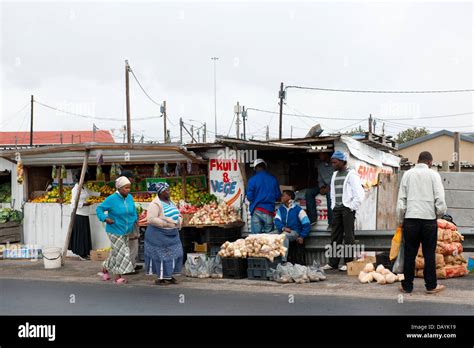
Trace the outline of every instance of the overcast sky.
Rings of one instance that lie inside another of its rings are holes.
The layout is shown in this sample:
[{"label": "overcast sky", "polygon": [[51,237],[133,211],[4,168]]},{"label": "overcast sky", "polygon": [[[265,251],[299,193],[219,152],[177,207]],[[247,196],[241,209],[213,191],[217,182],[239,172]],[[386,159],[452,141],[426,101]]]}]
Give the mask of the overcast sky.
[{"label": "overcast sky", "polygon": [[[174,139],[179,136],[178,117],[189,123],[207,122],[208,130],[214,132],[214,81],[212,56],[217,56],[217,96],[218,134],[228,134],[236,101],[248,108],[278,111],[278,84],[345,89],[395,90],[441,90],[473,88],[473,4],[469,2],[388,2],[231,2],[80,2],[3,2],[1,6],[1,97],[0,130],[29,130],[29,102],[31,93],[40,102],[71,112],[103,118],[116,118],[124,121],[94,120],[73,116],[35,105],[35,130],[88,130],[94,122],[100,129],[112,129],[118,137],[125,122],[124,60],[128,59],[133,70],[150,96],[158,102],[167,101],[171,132]],[[283,135],[289,136],[293,124],[293,136],[304,136],[310,126],[320,122],[327,133],[347,129],[370,114],[382,118],[409,118],[385,125],[386,133],[395,134],[407,125],[428,126],[433,132],[444,127],[453,130],[474,131],[474,115],[468,115],[434,119],[417,119],[428,116],[474,112],[473,93],[441,94],[355,94],[288,89],[284,112],[335,119],[318,119],[284,116]],[[248,134],[263,138],[268,123],[272,137],[278,135],[278,115],[249,110],[247,128]],[[159,108],[146,98],[132,77],[130,82],[132,119],[159,115]],[[163,119],[132,121],[132,132],[149,140],[163,140]],[[230,135],[236,135],[233,125]]]}]

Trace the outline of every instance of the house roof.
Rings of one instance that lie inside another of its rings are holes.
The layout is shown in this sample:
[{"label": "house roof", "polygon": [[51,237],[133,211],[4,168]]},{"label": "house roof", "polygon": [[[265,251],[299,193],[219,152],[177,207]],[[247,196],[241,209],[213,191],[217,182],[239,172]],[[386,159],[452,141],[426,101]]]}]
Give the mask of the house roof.
[{"label": "house roof", "polygon": [[[423,136],[407,142],[399,145],[398,149],[401,150],[408,147],[427,141],[444,135],[451,137],[454,137],[454,132],[444,129],[439,131]],[[462,141],[473,142],[474,144],[474,136],[473,136],[466,134],[461,134],[461,139]]]},{"label": "house roof", "polygon": [[[94,131],[35,131],[33,134],[33,145],[43,145],[66,144],[71,144],[92,142],[105,143],[113,143],[115,142],[110,131],[101,130],[97,130],[94,137]],[[0,132],[0,145],[30,145],[30,132]]]}]

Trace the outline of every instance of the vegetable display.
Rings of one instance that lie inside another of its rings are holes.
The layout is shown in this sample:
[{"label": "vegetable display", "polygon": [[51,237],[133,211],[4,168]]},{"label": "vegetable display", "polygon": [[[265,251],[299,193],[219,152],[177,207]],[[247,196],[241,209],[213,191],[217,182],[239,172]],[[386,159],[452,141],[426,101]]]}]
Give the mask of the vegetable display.
[{"label": "vegetable display", "polygon": [[359,282],[364,283],[369,283],[375,280],[379,284],[391,284],[395,282],[404,280],[404,275],[402,274],[394,275],[391,271],[387,269],[382,265],[378,265],[374,271],[374,265],[371,263],[367,263],[363,270],[359,274],[358,278]]},{"label": "vegetable display", "polygon": [[23,219],[23,215],[21,211],[15,210],[8,208],[3,208],[5,209],[0,209],[0,223],[4,223],[11,222],[21,223],[22,219]]},{"label": "vegetable display", "polygon": [[17,182],[20,184],[22,184],[24,180],[24,171],[23,164],[21,160],[21,158],[17,163]]},{"label": "vegetable display", "polygon": [[284,234],[253,234],[244,239],[240,239],[232,243],[227,241],[221,247],[219,254],[222,257],[235,257],[239,258],[254,257],[261,257],[266,258],[273,262],[274,258],[285,255],[287,249],[283,246],[283,242],[286,237]]},{"label": "vegetable display", "polygon": [[3,203],[10,203],[11,201],[11,185],[8,181],[8,183],[0,184],[0,202]]},{"label": "vegetable display", "polygon": [[237,212],[233,207],[227,206],[224,202],[218,205],[217,203],[213,202],[214,203],[207,204],[202,207],[198,209],[189,222],[189,225],[201,225],[224,224],[228,224],[240,221],[240,217],[238,216]]},{"label": "vegetable display", "polygon": [[57,170],[56,165],[53,165],[52,170],[52,171],[51,175],[53,180],[55,180],[56,179],[58,174],[57,175]]}]

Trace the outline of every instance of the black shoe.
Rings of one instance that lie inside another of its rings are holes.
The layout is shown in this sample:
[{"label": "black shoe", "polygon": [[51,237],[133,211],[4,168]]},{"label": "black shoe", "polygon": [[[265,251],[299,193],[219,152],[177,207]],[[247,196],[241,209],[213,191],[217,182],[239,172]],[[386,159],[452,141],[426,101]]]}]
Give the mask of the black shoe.
[{"label": "black shoe", "polygon": [[138,271],[144,268],[143,267],[142,265],[136,265],[135,267],[135,271]]},{"label": "black shoe", "polygon": [[155,285],[165,285],[169,284],[168,282],[163,279],[158,279],[156,280],[155,281]]},{"label": "black shoe", "polygon": [[170,284],[176,284],[179,282],[173,277],[171,279],[167,279],[164,281]]}]

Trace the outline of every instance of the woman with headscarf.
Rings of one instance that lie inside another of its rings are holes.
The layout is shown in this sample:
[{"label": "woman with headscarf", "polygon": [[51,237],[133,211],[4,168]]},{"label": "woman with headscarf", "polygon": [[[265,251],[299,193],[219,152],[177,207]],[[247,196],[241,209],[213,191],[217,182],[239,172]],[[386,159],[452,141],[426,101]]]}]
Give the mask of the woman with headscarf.
[{"label": "woman with headscarf", "polygon": [[[72,251],[74,254],[79,256],[81,260],[85,260],[89,258],[90,252],[92,248],[90,223],[89,218],[90,212],[89,208],[90,204],[86,201],[90,196],[99,197],[101,193],[92,191],[83,185],[78,202],[76,214],[68,249]],[[80,174],[76,175],[77,182],[71,191],[71,209],[73,209],[76,201],[76,197],[79,190],[79,184]],[[86,172],[84,180],[84,183],[90,179],[90,175]]]},{"label": "woman with headscarf", "polygon": [[182,218],[177,207],[170,199],[169,184],[160,182],[157,186],[157,192],[158,196],[151,202],[147,212],[147,216],[148,226],[145,235],[145,269],[147,273],[157,274],[158,278],[155,282],[156,285],[175,284],[178,282],[172,274],[181,272],[183,260],[183,250],[179,234],[182,222]]},{"label": "woman with headscarf", "polygon": [[106,199],[103,203],[98,206],[96,210],[99,220],[106,223],[106,231],[111,242],[111,251],[108,257],[103,264],[102,279],[105,281],[110,279],[109,272],[115,275],[115,283],[120,284],[127,283],[127,279],[122,277],[123,274],[132,273],[134,269],[130,256],[130,252],[128,244],[128,234],[132,232],[137,219],[137,215],[133,198],[130,194],[131,184],[127,178],[122,176],[116,180],[116,185],[117,191]]}]

